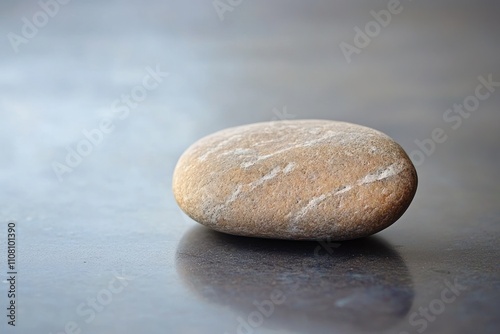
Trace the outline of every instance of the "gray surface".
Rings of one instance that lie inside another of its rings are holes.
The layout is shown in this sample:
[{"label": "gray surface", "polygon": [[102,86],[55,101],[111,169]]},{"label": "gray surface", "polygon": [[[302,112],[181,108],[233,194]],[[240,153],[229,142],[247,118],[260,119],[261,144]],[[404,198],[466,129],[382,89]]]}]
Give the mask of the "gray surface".
[{"label": "gray surface", "polygon": [[[0,222],[18,221],[18,327],[8,329],[2,310],[1,333],[60,333],[71,320],[85,333],[237,333],[239,316],[246,319],[257,309],[251,302],[268,300],[277,288],[286,298],[254,333],[333,333],[356,332],[418,333],[424,326],[410,321],[414,312],[438,304],[447,282],[455,281],[467,288],[430,322],[424,333],[496,333],[500,330],[499,223],[499,156],[500,87],[456,129],[442,119],[446,110],[475,92],[480,74],[500,82],[500,7],[496,1],[402,1],[403,9],[348,65],[338,45],[343,41],[353,43],[355,26],[363,27],[371,19],[370,11],[386,8],[387,1],[344,2],[310,1],[244,1],[220,21],[211,1],[71,1],[60,10],[17,54],[3,37],[0,52]],[[319,243],[276,242],[223,236],[198,227],[178,210],[171,193],[171,175],[178,157],[193,141],[216,130],[230,126],[273,119],[284,109],[295,118],[324,118],[360,123],[388,133],[410,153],[418,148],[414,141],[428,138],[435,127],[443,128],[449,138],[417,167],[421,184],[409,210],[397,223],[374,238],[318,249]],[[114,118],[115,129],[60,183],[50,165],[55,161],[64,162],[67,146],[75,147],[83,138],[82,129],[95,129],[117,99],[142,81],[146,66],[157,66],[171,75],[124,119]],[[41,9],[35,1],[3,1],[0,6],[0,36],[21,32],[23,16],[30,17]],[[90,314],[76,311],[82,305],[88,312],[87,300],[107,294],[110,282],[127,284],[87,324]],[[6,281],[2,281],[0,295],[1,310],[6,309]],[[1,228],[0,242],[5,255],[5,227]]]}]

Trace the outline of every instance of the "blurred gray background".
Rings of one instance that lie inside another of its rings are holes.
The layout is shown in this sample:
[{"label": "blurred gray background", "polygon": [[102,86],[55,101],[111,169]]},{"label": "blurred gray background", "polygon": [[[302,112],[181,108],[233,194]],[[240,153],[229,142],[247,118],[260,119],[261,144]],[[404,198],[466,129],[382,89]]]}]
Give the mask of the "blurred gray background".
[{"label": "blurred gray background", "polygon": [[[355,1],[253,1],[249,0],[163,1],[3,0],[0,5],[0,204],[1,281],[0,285],[1,333],[364,333],[496,333],[500,330],[499,211],[500,5],[497,1]],[[216,130],[253,122],[305,118],[333,119],[362,124],[385,132],[402,145],[417,165],[420,183],[416,197],[406,214],[394,225],[376,237],[331,248],[328,244],[267,241],[223,236],[200,227],[179,211],[171,193],[171,176],[179,155],[194,141]],[[8,220],[17,221],[18,268],[17,327],[7,326],[6,231]],[[283,292],[287,300],[267,316],[254,305],[270,299],[274,288]],[[449,284],[464,287],[449,301]],[[455,105],[466,104],[471,111],[459,112]],[[444,133],[438,140],[433,139],[433,130]],[[486,88],[483,80],[497,82]]]}]

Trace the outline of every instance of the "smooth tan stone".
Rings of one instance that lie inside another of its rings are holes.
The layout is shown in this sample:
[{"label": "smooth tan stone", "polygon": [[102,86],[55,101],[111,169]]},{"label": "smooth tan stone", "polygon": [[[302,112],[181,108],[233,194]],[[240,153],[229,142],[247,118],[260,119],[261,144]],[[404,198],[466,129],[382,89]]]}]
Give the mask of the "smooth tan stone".
[{"label": "smooth tan stone", "polygon": [[192,145],[181,157],[174,172],[173,189],[175,197],[182,210],[194,220],[215,230],[235,235],[298,240],[328,238],[335,240],[347,240],[371,235],[391,225],[403,214],[413,199],[417,186],[417,176],[414,166],[402,148],[388,136],[376,130],[349,123],[319,120],[295,120],[252,124],[224,130],[204,138]]}]

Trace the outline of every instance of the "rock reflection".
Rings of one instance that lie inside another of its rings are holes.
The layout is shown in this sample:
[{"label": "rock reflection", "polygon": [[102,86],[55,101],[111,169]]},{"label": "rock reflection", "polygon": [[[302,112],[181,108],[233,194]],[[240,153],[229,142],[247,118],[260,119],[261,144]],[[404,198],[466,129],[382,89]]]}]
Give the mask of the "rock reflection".
[{"label": "rock reflection", "polygon": [[268,307],[272,314],[265,314],[263,326],[276,329],[290,329],[301,332],[335,327],[341,329],[379,330],[388,328],[400,321],[410,310],[414,296],[411,277],[405,263],[393,248],[379,238],[373,237],[338,244],[311,242],[300,242],[247,238],[222,234],[202,227],[193,227],[181,240],[176,256],[176,267],[184,282],[204,299],[230,307],[243,319],[257,310],[256,302],[270,301],[274,292],[281,291],[286,299],[283,304]]}]

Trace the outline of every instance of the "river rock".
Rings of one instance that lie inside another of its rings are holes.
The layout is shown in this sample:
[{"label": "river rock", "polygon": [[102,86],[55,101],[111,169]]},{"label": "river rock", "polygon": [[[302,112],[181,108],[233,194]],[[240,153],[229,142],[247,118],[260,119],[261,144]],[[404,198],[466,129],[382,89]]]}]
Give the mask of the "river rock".
[{"label": "river rock", "polygon": [[175,169],[173,180],[173,189],[176,200],[183,211],[194,220],[217,231],[244,236],[299,240],[330,238],[338,241],[359,238],[379,232],[399,219],[411,202],[417,189],[417,176],[415,168],[405,152],[394,140],[379,131],[362,126],[343,122],[319,120],[296,120],[252,124],[223,130],[199,140],[182,155]]}]

